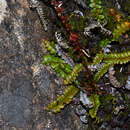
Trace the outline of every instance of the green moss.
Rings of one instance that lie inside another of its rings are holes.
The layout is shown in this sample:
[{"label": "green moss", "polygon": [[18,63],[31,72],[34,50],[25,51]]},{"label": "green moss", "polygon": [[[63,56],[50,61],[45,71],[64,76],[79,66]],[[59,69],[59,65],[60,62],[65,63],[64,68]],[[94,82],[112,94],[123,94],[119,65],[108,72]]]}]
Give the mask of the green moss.
[{"label": "green moss", "polygon": [[85,26],[85,24],[86,18],[82,16],[75,16],[73,13],[70,18],[68,20],[68,24],[72,25],[71,26],[71,29],[74,31],[80,32],[81,30],[82,32]]}]

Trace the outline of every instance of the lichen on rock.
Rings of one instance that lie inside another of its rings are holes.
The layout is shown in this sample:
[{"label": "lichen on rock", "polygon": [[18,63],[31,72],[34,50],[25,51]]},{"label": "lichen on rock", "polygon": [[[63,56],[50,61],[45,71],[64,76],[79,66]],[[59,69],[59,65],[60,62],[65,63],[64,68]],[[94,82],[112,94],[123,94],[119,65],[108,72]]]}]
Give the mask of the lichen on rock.
[{"label": "lichen on rock", "polygon": [[7,7],[8,6],[6,0],[0,0],[0,25],[1,23],[4,19],[6,17]]}]

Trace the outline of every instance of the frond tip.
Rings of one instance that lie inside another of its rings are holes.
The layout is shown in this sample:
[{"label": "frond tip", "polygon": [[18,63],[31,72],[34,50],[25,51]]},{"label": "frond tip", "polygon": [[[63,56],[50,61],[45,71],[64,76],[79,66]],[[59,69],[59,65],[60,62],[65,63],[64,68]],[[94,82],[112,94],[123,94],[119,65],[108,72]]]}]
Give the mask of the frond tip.
[{"label": "frond tip", "polygon": [[70,86],[68,86],[65,91],[63,95],[58,97],[58,98],[46,107],[47,112],[48,111],[51,111],[55,113],[62,111],[60,110],[63,109],[65,105],[70,103],[71,102],[73,97],[79,92],[79,89],[72,85]]},{"label": "frond tip", "polygon": [[55,44],[52,40],[52,42],[45,40],[43,40],[44,45],[48,52],[49,50],[50,54],[56,54],[55,45]]}]

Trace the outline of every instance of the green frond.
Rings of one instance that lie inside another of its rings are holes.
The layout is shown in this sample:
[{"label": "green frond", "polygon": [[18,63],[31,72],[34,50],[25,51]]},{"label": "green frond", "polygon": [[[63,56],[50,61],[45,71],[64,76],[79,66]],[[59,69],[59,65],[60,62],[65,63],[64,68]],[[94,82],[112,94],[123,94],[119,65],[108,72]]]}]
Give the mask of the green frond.
[{"label": "green frond", "polygon": [[98,71],[95,75],[94,78],[95,81],[97,81],[107,72],[109,67],[114,65],[115,64],[124,64],[130,61],[130,51],[126,51],[128,52],[116,53],[111,53],[104,56],[103,62],[105,63]]},{"label": "green frond", "polygon": [[113,38],[116,40],[118,40],[121,35],[122,37],[123,33],[124,33],[130,29],[130,22],[122,22],[119,26],[119,23],[115,29],[114,28],[113,34]]},{"label": "green frond", "polygon": [[83,67],[84,66],[80,63],[81,64],[76,64],[73,69],[71,73],[67,75],[66,79],[64,81],[64,85],[70,84],[75,80],[76,80],[77,77],[80,71],[82,71]]},{"label": "green frond", "polygon": [[100,105],[99,95],[95,94],[95,95],[90,96],[90,100],[91,100],[93,104],[93,109],[92,107],[89,111],[89,113],[92,118],[96,118],[96,116],[98,109]]},{"label": "green frond", "polygon": [[100,22],[104,20],[103,9],[101,4],[101,0],[90,0],[90,2],[89,6],[92,8],[91,13],[91,14],[95,15],[96,18],[99,23],[102,23]]},{"label": "green frond", "polygon": [[45,40],[43,40],[44,45],[48,52],[49,50],[50,54],[56,54],[55,45],[55,44],[52,40],[52,42]]},{"label": "green frond", "polygon": [[104,56],[104,60],[103,61],[107,63],[118,64],[124,64],[130,61],[130,51],[126,51],[128,52],[116,53],[114,53],[108,54]]},{"label": "green frond", "polygon": [[98,71],[94,76],[94,80],[97,82],[108,70],[109,67],[113,65],[112,63],[106,63],[108,64],[104,64]]},{"label": "green frond", "polygon": [[65,105],[70,103],[71,102],[73,97],[79,92],[79,89],[72,85],[70,86],[68,86],[65,91],[63,95],[58,97],[58,98],[46,107],[46,110],[51,111],[55,113],[62,111],[60,110],[63,109]]},{"label": "green frond", "polygon": [[104,57],[104,55],[102,51],[99,51],[101,52],[97,53],[93,61],[93,64],[97,64],[101,63]]}]

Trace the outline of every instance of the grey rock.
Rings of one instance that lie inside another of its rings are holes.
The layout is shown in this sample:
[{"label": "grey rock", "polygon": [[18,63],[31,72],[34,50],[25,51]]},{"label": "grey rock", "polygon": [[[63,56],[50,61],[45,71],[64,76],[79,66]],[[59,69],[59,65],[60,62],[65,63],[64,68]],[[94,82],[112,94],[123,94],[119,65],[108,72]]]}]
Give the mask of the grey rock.
[{"label": "grey rock", "polygon": [[30,119],[31,112],[29,108],[31,102],[26,98],[25,97],[15,96],[8,92],[4,92],[4,93],[0,95],[0,113],[2,114],[3,118],[7,120],[8,122],[9,120],[9,124],[12,125],[18,126],[20,127],[24,127],[26,124],[27,126],[27,124]]}]

